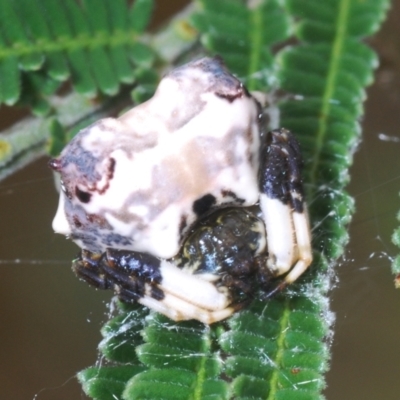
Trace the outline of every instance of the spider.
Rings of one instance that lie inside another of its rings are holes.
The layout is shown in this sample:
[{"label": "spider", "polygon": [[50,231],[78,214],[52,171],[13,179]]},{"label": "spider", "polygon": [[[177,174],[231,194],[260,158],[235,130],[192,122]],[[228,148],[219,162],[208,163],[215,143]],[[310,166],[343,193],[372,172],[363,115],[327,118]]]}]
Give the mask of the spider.
[{"label": "spider", "polygon": [[[310,231],[301,178],[301,157],[298,143],[291,133],[284,128],[265,132],[261,105],[242,83],[227,70],[219,58],[202,58],[170,71],[161,81],[153,98],[125,113],[117,119],[105,118],[79,132],[56,159],[50,160],[50,167],[61,174],[60,202],[53,224],[54,230],[71,238],[83,249],[72,265],[76,274],[95,287],[114,290],[121,300],[127,302],[137,301],[175,320],[195,319],[209,324],[226,318],[248,303],[255,288],[260,287],[268,298],[297,279],[308,267],[312,260]],[[275,288],[267,290],[271,277],[285,276]]]}]

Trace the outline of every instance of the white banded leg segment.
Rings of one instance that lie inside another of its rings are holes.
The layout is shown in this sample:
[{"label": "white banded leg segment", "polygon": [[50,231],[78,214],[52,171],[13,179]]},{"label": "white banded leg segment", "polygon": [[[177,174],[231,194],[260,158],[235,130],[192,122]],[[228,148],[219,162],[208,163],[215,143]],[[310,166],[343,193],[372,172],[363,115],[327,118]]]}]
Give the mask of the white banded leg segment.
[{"label": "white banded leg segment", "polygon": [[290,270],[297,257],[297,251],[291,207],[283,203],[278,199],[271,198],[264,194],[260,194],[260,205],[265,223],[267,235],[267,243],[269,256],[268,259],[268,268],[277,276],[284,274]]},{"label": "white banded leg segment", "polygon": [[[165,293],[163,300],[157,300],[153,298],[148,294],[138,300],[139,303],[157,312],[162,314],[175,321],[195,319],[206,324],[210,324],[225,319],[234,313],[235,309],[230,307],[216,311],[212,311],[201,308],[169,293]],[[150,293],[150,288],[148,292]]]},{"label": "white banded leg segment", "polygon": [[294,229],[297,245],[298,256],[297,261],[293,268],[285,278],[285,282],[289,284],[294,282],[308,268],[312,261],[311,234],[309,223],[308,213],[305,207],[302,213],[297,212],[293,212],[292,214]]},{"label": "white banded leg segment", "polygon": [[158,285],[163,291],[171,294],[203,309],[212,310],[223,310],[229,305],[230,301],[229,297],[225,293],[219,292],[214,284],[203,279],[198,275],[193,275],[180,269],[168,261],[162,260],[160,265],[160,269],[162,280]]}]

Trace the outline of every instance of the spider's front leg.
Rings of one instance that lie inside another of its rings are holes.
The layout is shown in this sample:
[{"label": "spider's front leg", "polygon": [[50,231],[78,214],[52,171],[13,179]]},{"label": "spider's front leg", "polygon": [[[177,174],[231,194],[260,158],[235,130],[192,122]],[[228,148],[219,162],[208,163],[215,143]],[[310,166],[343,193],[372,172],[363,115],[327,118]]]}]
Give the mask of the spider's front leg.
[{"label": "spider's front leg", "polygon": [[102,253],[93,253],[87,250],[83,249],[79,254],[77,258],[73,260],[72,269],[76,276],[90,285],[96,288],[101,289],[111,289],[113,285],[102,268],[101,263]]},{"label": "spider's front leg", "polygon": [[73,262],[72,267],[73,272],[81,279],[93,286],[99,289],[114,289],[122,300],[126,302],[132,302],[136,301],[145,295],[146,283],[148,284],[154,297],[162,297],[162,293],[158,291],[156,285],[161,279],[159,273],[158,264],[145,254],[139,253],[135,253],[136,257],[132,260],[128,252],[112,249],[108,249],[103,253],[94,253],[87,250],[83,249],[78,256]]},{"label": "spider's front leg", "polygon": [[260,205],[265,223],[267,234],[268,255],[267,267],[276,276],[287,274],[279,285],[267,294],[267,298],[271,296],[293,282],[308,268],[312,261],[311,238],[307,208],[304,199],[301,171],[302,161],[298,142],[288,130],[282,128],[267,133],[266,143],[261,155],[260,178]]},{"label": "spider's front leg", "polygon": [[139,302],[155,311],[163,314],[176,321],[191,319],[196,319],[205,323],[209,324],[226,318],[236,311],[236,306],[229,306],[230,298],[224,293],[219,291],[212,283],[181,270],[171,262],[140,252],[120,250],[110,248],[100,256],[83,250],[80,256],[73,264],[73,270],[78,276],[93,286],[103,289],[113,288],[119,299],[127,303]]}]

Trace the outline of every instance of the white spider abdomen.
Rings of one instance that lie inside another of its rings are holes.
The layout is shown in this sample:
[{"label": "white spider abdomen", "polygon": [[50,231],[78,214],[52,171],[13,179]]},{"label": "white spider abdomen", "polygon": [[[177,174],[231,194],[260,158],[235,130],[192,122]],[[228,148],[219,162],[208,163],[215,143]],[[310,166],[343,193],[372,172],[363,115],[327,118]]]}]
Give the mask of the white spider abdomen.
[{"label": "white spider abdomen", "polygon": [[260,137],[259,126],[259,107],[240,82],[223,67],[219,60],[206,58],[188,64],[173,71],[162,80],[154,97],[147,102],[132,109],[117,119],[108,118],[101,120],[80,132],[63,151],[59,159],[54,161],[54,168],[60,172],[65,191],[61,193],[60,205],[53,223],[54,231],[70,236],[80,247],[96,252],[103,252],[108,247],[145,252],[164,258],[170,258],[178,252],[184,236],[195,221],[211,209],[230,204],[247,206],[256,203],[259,196],[258,177]]}]

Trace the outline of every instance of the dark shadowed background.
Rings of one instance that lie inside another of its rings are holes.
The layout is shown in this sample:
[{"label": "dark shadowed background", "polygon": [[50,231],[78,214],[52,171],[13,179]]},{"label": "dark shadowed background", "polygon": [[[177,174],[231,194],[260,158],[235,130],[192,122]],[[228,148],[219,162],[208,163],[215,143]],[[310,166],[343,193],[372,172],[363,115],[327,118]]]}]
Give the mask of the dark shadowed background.
[{"label": "dark shadowed background", "polygon": [[[96,346],[100,339],[99,327],[107,320],[107,305],[111,294],[95,291],[76,279],[70,269],[71,260],[77,252],[77,247],[61,236],[53,234],[51,224],[56,208],[58,196],[54,188],[51,172],[46,165],[47,160],[41,159],[0,184],[0,264],[2,288],[0,292],[0,366],[1,398],[8,399],[67,400],[85,398],[73,375],[80,370],[94,363],[97,358]],[[390,267],[391,259],[400,251],[391,244],[391,233],[400,223],[394,218],[400,209],[400,55],[400,1],[395,1],[388,20],[380,34],[371,43],[381,56],[381,66],[377,72],[375,85],[369,89],[364,124],[363,140],[356,155],[349,190],[356,200],[357,211],[350,228],[351,240],[344,257],[337,267],[338,282],[332,293],[332,308],[336,313],[335,331],[331,369],[327,376],[328,387],[326,394],[328,400],[356,399],[377,399],[394,400],[400,398],[400,317],[400,291],[394,289]],[[173,13],[172,5],[179,8],[182,2],[165,2]],[[158,9],[158,16],[165,15],[165,10]],[[3,119],[10,113],[3,110]]]}]

